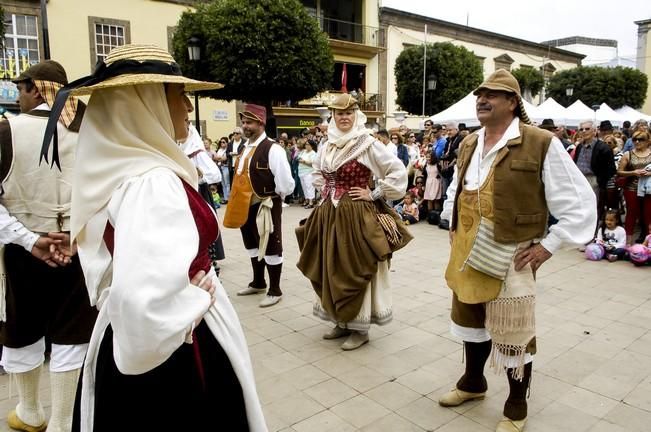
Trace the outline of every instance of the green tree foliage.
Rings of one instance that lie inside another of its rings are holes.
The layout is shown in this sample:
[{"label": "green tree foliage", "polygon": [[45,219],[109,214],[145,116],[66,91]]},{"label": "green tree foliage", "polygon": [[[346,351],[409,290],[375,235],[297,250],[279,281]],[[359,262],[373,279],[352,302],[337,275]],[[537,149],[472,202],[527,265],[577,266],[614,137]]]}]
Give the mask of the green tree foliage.
[{"label": "green tree foliage", "polygon": [[[604,102],[614,109],[627,105],[637,109],[644,104],[648,85],[648,77],[636,69],[624,67],[606,68],[591,66],[593,67],[579,67],[558,72],[552,76],[548,83],[547,90],[547,95],[553,98],[561,104],[567,106],[579,99],[588,106],[599,105]],[[569,86],[574,89],[571,97],[566,96],[566,90]]]},{"label": "green tree foliage", "polygon": [[523,67],[511,71],[512,75],[516,78],[520,86],[522,94],[524,95],[525,89],[529,89],[532,97],[537,96],[544,86],[544,78],[542,72],[531,67]]},{"label": "green tree foliage", "polygon": [[[481,64],[472,52],[463,47],[454,45],[448,42],[427,44],[427,76],[433,75],[437,81],[436,90],[426,90],[426,101],[425,114],[431,115],[448,107],[465,96],[482,82],[483,76]],[[423,45],[408,47],[398,56],[395,66],[396,88],[398,95],[396,102],[407,112],[417,114],[422,114],[423,82]]]},{"label": "green tree foliage", "polygon": [[[201,80],[216,81],[226,85],[223,89],[201,93],[201,95],[229,101],[235,99],[258,103],[267,106],[269,116],[271,101],[299,100],[311,97],[330,86],[334,64],[327,37],[320,29],[317,20],[309,15],[299,0],[213,0],[197,6],[196,11],[185,12],[181,18],[174,36],[173,45],[174,56],[186,75]],[[187,42],[190,37],[197,37],[201,40],[202,56],[197,65],[188,60]]]}]

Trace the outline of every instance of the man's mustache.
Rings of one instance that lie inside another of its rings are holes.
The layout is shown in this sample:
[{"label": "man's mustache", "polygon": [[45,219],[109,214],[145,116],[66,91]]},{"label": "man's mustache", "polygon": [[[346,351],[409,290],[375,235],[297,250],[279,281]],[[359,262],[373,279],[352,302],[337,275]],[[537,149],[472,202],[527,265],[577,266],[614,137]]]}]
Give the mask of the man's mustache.
[{"label": "man's mustache", "polygon": [[477,104],[476,107],[477,110],[491,110],[492,108],[492,106],[488,104]]}]

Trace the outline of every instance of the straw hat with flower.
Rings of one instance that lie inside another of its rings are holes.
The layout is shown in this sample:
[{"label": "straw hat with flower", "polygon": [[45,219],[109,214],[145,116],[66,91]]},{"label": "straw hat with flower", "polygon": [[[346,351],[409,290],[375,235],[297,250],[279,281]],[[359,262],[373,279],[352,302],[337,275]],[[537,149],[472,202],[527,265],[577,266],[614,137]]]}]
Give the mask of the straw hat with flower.
[{"label": "straw hat with flower", "polygon": [[206,90],[214,90],[224,87],[219,83],[194,80],[183,76],[179,66],[168,52],[161,48],[154,45],[132,44],[118,47],[112,50],[104,60],[98,63],[92,75],[75,80],[59,90],[51,110],[50,118],[45,132],[41,155],[41,159],[48,161],[49,145],[53,142],[53,149],[52,164],[59,166],[56,127],[57,120],[69,96],[76,96],[89,95],[96,91],[109,88],[144,84],[165,83],[183,84],[186,91],[190,92]]}]

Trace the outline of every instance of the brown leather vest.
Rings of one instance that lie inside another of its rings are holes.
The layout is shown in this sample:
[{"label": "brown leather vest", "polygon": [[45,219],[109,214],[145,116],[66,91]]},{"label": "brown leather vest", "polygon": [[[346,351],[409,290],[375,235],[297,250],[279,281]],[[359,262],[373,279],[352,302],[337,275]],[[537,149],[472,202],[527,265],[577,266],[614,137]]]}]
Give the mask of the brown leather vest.
[{"label": "brown leather vest", "polygon": [[[513,242],[520,242],[543,237],[547,227],[548,212],[542,175],[543,164],[553,135],[549,132],[520,122],[520,136],[508,141],[505,147],[499,150],[494,163],[494,184],[493,201],[495,232],[495,241],[504,243]],[[471,134],[464,139],[460,145],[460,151],[457,163],[459,186],[456,193],[451,226],[451,230],[455,230],[457,223],[457,208],[459,196],[462,190],[467,168],[477,145],[478,134]]]},{"label": "brown leather vest", "polygon": [[249,168],[249,175],[254,193],[259,197],[263,198],[276,195],[275,188],[276,187],[274,177],[269,166],[269,153],[271,146],[275,144],[275,142],[267,138],[261,142],[256,146],[258,147],[250,161]]}]

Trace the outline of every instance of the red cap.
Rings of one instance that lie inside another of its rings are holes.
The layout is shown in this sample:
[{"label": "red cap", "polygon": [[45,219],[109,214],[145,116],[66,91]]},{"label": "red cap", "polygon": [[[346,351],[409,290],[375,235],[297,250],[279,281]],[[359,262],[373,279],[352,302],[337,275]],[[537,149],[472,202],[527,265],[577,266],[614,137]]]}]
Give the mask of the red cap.
[{"label": "red cap", "polygon": [[246,104],[244,109],[245,110],[239,113],[240,118],[245,117],[259,122],[264,125],[266,125],[266,108],[262,106],[253,104]]}]

